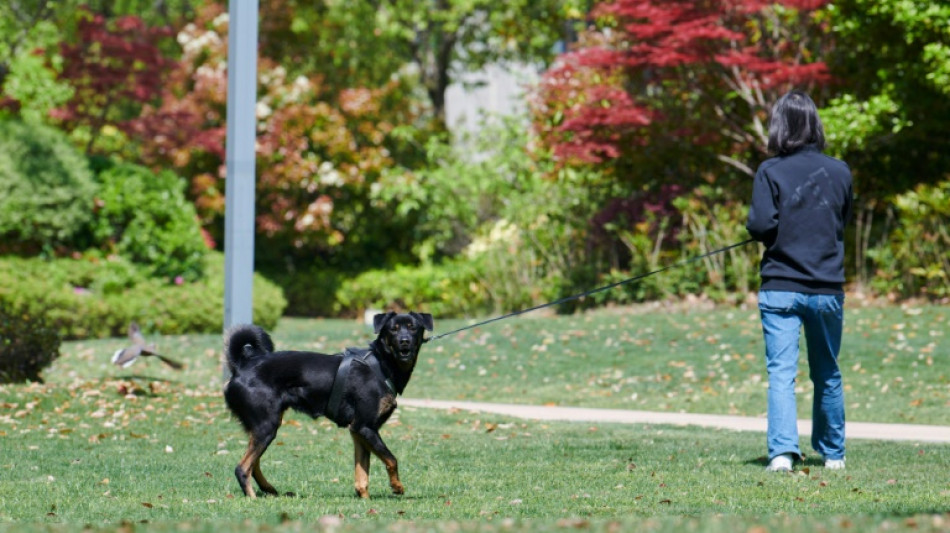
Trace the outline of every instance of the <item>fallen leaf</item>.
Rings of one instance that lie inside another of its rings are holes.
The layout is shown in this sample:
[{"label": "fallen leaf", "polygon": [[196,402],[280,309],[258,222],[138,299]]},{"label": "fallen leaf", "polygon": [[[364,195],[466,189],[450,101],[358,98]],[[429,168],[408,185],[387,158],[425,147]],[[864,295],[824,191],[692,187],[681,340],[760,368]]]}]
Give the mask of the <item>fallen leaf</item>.
[{"label": "fallen leaf", "polygon": [[584,519],[574,518],[569,519],[565,518],[557,521],[557,526],[561,528],[590,529],[590,522]]}]

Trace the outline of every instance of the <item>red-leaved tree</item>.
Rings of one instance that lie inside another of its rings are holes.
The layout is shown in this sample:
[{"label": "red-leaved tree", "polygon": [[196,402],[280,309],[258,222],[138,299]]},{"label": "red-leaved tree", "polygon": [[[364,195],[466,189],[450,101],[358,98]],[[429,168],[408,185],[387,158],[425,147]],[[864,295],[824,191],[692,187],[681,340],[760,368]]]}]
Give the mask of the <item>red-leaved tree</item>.
[{"label": "red-leaved tree", "polygon": [[160,42],[172,34],[168,27],[149,27],[137,16],[125,16],[112,20],[80,8],[76,42],[64,42],[61,46],[63,69],[59,77],[73,87],[74,94],[64,107],[53,111],[51,115],[69,129],[83,127],[88,129],[86,152],[91,153],[104,127],[109,124],[125,130],[128,120],[137,115],[144,104],[154,101],[160,93],[165,74],[171,63],[161,52]]},{"label": "red-leaved tree", "polygon": [[637,152],[661,157],[664,143],[684,153],[691,145],[714,151],[717,158],[748,174],[752,172],[747,159],[765,147],[767,108],[780,93],[794,86],[810,89],[830,79],[824,61],[815,53],[827,44],[827,34],[816,11],[826,0],[710,0],[688,1],[650,0],[614,0],[597,4],[590,15],[599,25],[585,32],[576,50],[565,55],[543,76],[532,105],[535,127],[543,143],[565,164],[599,164],[633,158]]}]

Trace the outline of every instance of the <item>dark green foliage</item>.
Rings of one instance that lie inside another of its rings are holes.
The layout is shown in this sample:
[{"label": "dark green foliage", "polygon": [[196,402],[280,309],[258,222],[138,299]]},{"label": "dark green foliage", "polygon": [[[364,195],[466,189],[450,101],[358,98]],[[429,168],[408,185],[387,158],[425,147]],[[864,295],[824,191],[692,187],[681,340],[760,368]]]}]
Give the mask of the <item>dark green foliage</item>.
[{"label": "dark green foliage", "polygon": [[202,237],[194,206],[184,196],[185,181],[170,171],[155,173],[144,167],[120,162],[98,173],[99,188],[96,216],[92,223],[92,233],[96,246],[116,251],[123,257],[140,266],[151,277],[172,279],[179,277],[191,282],[202,276],[203,258],[208,251]]},{"label": "dark green foliage", "polygon": [[0,298],[0,383],[14,383],[26,381],[44,381],[39,373],[60,355],[59,351],[61,340],[55,329],[51,326],[45,313],[41,310],[27,311]]},{"label": "dark green foliage", "polygon": [[310,267],[306,270],[299,270],[292,273],[265,271],[267,277],[283,288],[287,301],[286,314],[290,316],[306,316],[310,317],[325,316],[333,316],[335,312],[336,293],[344,278],[344,273],[322,265]]},{"label": "dark green foliage", "polygon": [[950,181],[944,181],[934,185],[920,184],[913,190],[893,197],[893,210],[896,214],[895,226],[886,239],[867,252],[876,267],[872,285],[879,292],[903,298],[922,296],[933,299],[950,297],[950,220]]},{"label": "dark green foliage", "polygon": [[[0,259],[0,299],[8,300],[31,314],[46,308],[52,325],[64,338],[74,339],[124,336],[130,321],[136,321],[145,329],[160,334],[219,333],[223,325],[224,263],[222,254],[209,253],[204,262],[206,277],[199,281],[170,284],[163,280],[145,277],[134,265],[121,258],[99,259],[93,258],[45,260],[8,257]],[[255,276],[253,285],[254,297],[253,320],[267,329],[274,327],[286,306],[286,301],[280,288],[260,276]]]},{"label": "dark green foliage", "polygon": [[399,266],[393,269],[369,271],[342,283],[336,294],[338,312],[347,315],[355,315],[368,308],[385,309],[398,309],[429,312],[438,317],[463,316],[492,311],[492,300],[484,285],[480,283],[473,263],[458,261],[439,266],[427,265],[416,267]]},{"label": "dark green foliage", "polygon": [[0,243],[0,252],[11,252],[33,254],[69,245],[77,232],[91,220],[93,200],[96,188],[84,157],[69,142],[63,133],[45,126],[10,120],[0,120]]}]

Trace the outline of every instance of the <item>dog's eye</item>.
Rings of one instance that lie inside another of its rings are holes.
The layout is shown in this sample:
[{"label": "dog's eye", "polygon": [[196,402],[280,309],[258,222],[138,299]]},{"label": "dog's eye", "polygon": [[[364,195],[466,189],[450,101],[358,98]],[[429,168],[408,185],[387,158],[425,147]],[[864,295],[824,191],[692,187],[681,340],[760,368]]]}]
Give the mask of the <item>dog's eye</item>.
[{"label": "dog's eye", "polygon": [[416,329],[416,325],[413,323],[411,323],[407,325],[407,328],[411,331],[415,331]]}]

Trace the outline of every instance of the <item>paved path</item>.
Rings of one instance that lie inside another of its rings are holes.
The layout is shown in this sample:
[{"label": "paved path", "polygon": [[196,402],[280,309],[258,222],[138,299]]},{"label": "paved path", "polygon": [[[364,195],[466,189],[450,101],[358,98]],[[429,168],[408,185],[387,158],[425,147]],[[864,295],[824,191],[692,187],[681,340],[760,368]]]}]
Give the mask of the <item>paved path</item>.
[{"label": "paved path", "polygon": [[[452,401],[405,398],[400,398],[398,402],[403,406],[442,409],[457,409],[467,411],[491,413],[526,419],[540,420],[629,424],[654,424],[710,427],[746,431],[766,432],[766,418],[719,415],[655,412],[613,409],[562,407]],[[846,428],[847,439],[862,439],[950,443],[950,426],[848,422]],[[811,435],[811,420],[798,420],[799,435]]]}]

